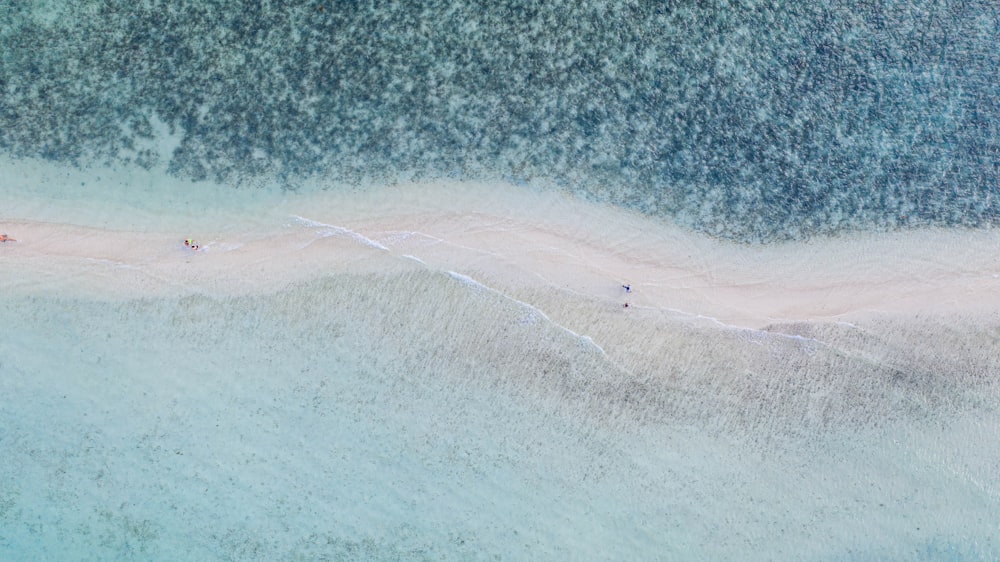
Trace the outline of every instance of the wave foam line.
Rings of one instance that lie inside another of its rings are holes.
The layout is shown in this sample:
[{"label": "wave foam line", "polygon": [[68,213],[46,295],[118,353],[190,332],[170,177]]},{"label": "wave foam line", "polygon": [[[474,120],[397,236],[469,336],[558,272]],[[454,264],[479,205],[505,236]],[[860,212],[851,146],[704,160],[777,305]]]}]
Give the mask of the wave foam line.
[{"label": "wave foam line", "polygon": [[[487,286],[463,274],[448,270],[447,273],[454,278],[473,287],[494,293],[527,309],[552,325],[570,334],[575,338],[595,348],[602,356],[611,361],[605,350],[590,337],[576,332],[554,321],[538,308],[530,304],[514,298],[496,289]],[[338,235],[344,235],[373,248],[389,251],[387,247],[375,240],[371,239],[344,227],[324,223],[296,215],[292,215],[295,219],[308,226],[329,229],[325,236]],[[415,256],[407,254],[402,257],[416,261],[426,266],[424,261]],[[441,239],[414,231],[413,235],[422,235],[443,242]]]},{"label": "wave foam line", "polygon": [[[772,337],[795,340],[807,344],[814,343],[832,349],[834,348],[824,341],[812,337],[808,337],[795,334],[788,334],[777,331],[756,328],[735,324],[726,323],[715,317],[698,313],[694,313],[671,307],[634,306],[635,308],[642,309],[666,311],[690,318],[707,321],[725,329],[760,336]],[[842,322],[838,322],[838,324],[845,324],[857,328],[853,324]]]},{"label": "wave foam line", "polygon": [[476,289],[490,292],[498,295],[505,299],[509,300],[539,316],[545,321],[570,334],[577,339],[592,346],[596,349],[609,361],[612,361],[603,348],[590,337],[576,332],[554,321],[546,315],[543,311],[532,305],[514,298],[496,289],[485,285],[466,275],[454,271],[448,270],[447,272],[451,277]]},{"label": "wave foam line", "polygon": [[366,237],[361,234],[344,227],[323,223],[296,215],[292,215],[295,219],[308,226],[327,229],[327,232],[320,232],[324,237],[329,236],[346,236],[367,246],[381,250],[388,251],[390,249],[377,241]]}]

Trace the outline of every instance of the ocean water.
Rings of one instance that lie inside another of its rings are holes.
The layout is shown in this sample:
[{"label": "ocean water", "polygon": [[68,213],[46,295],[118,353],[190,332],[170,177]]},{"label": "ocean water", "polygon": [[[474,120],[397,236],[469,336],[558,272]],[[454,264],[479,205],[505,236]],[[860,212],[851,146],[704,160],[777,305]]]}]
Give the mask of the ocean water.
[{"label": "ocean water", "polygon": [[193,286],[138,297],[131,292],[77,290],[76,270],[52,271],[44,284],[6,268],[0,279],[0,558],[15,560],[989,560],[1000,559],[1000,319],[945,315],[741,328],[662,310],[627,316],[579,295],[524,286],[502,292],[480,282],[474,272],[439,269],[387,251],[343,228],[280,214],[287,204],[324,195],[357,201],[357,213],[378,214],[364,204],[403,184],[416,209],[439,204],[420,182],[456,181],[487,206],[558,190],[589,204],[621,206],[701,233],[743,243],[775,243],[856,230],[993,226],[998,220],[998,12],[990,2],[923,2],[489,3],[52,2],[0,2],[0,222],[25,220],[135,232],[240,232],[286,227],[327,229],[364,258],[363,266],[288,274],[288,284],[255,291]]}]

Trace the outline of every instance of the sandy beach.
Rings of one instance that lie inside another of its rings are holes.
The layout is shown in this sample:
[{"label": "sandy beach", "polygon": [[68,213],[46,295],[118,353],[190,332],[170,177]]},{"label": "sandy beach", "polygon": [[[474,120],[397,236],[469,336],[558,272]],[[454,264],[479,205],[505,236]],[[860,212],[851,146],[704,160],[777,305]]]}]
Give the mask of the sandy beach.
[{"label": "sandy beach", "polygon": [[[37,220],[30,216],[3,216],[0,228],[18,241],[1,245],[5,267],[0,275],[3,291],[75,290],[134,297],[193,291],[240,294],[275,291],[289,284],[326,273],[406,270],[418,267],[463,274],[502,293],[553,292],[580,299],[581,306],[620,307],[629,302],[629,313],[666,311],[748,328],[798,321],[849,321],[874,315],[953,314],[996,314],[1000,309],[1000,231],[927,230],[859,234],[767,246],[747,246],[713,240],[631,212],[600,206],[567,196],[505,187],[504,196],[486,185],[442,184],[384,188],[361,194],[290,195],[279,204],[248,213],[246,228],[234,223],[215,231],[210,220],[190,220],[188,230],[122,228],[129,221],[105,217],[103,228]],[[196,252],[183,245],[191,237],[202,247]]]}]

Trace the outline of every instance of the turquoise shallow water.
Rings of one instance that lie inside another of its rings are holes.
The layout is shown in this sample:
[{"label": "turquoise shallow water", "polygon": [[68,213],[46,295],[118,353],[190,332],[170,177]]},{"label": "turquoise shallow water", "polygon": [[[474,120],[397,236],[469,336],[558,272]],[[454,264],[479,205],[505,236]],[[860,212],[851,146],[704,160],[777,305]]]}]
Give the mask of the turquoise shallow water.
[{"label": "turquoise shallow water", "polygon": [[[67,290],[73,281],[0,293],[0,558],[16,560],[771,560],[991,560],[1000,558],[999,321],[946,315],[744,330],[670,316],[636,319],[634,339],[580,297],[531,293],[503,295],[445,271],[395,261],[378,274],[326,270],[286,287],[243,295],[191,290],[143,298]],[[997,217],[996,13],[989,3],[743,2],[737,6],[495,2],[486,7],[444,3],[272,4],[0,1],[1,221],[43,221],[138,232],[243,231],[274,227],[275,207],[326,191],[365,194],[410,179],[480,179],[499,192],[515,184],[567,191],[740,242],[785,240],[856,229],[996,224]],[[571,318],[582,337],[550,319]]]},{"label": "turquoise shallow water", "polygon": [[12,328],[0,342],[0,448],[0,551],[5,559],[132,560],[136,559],[302,560],[639,559],[992,559],[998,555],[996,515],[1000,507],[994,441],[1000,426],[995,388],[995,338],[971,335],[958,340],[988,346],[979,354],[921,369],[938,351],[931,348],[908,364],[898,356],[941,325],[896,332],[905,346],[886,338],[857,343],[857,332],[813,334],[839,344],[827,351],[793,339],[672,325],[661,346],[675,348],[623,366],[524,305],[445,273],[414,269],[390,274],[323,276],[274,294],[238,297],[195,294],[166,298],[95,300],[56,295],[8,296],[0,300],[0,322]]}]

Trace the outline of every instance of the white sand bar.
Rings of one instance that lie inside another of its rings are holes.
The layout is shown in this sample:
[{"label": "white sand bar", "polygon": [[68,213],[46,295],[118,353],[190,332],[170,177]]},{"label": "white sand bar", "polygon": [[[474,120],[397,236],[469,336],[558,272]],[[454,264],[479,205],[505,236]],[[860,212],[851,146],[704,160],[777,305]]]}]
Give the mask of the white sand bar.
[{"label": "white sand bar", "polygon": [[[130,297],[185,291],[236,293],[272,291],[299,280],[327,273],[423,267],[467,275],[499,290],[542,289],[582,298],[581,306],[620,306],[629,301],[630,311],[659,310],[711,318],[730,325],[755,328],[777,322],[850,320],[875,314],[956,313],[994,313],[1000,310],[1000,232],[993,230],[920,230],[903,232],[853,234],[801,243],[747,246],[713,240],[631,212],[585,202],[569,196],[513,187],[470,184],[419,184],[344,194],[289,195],[247,212],[244,226],[229,216],[224,227],[213,226],[214,215],[206,210],[204,220],[186,206],[184,226],[129,228],[134,221],[101,215],[101,227],[87,224],[88,205],[67,206],[59,223],[30,216],[0,216],[0,229],[18,240],[1,245],[0,290],[83,290]],[[184,247],[183,239],[191,237],[203,247],[197,252]],[[67,216],[77,207],[81,217]]]}]

